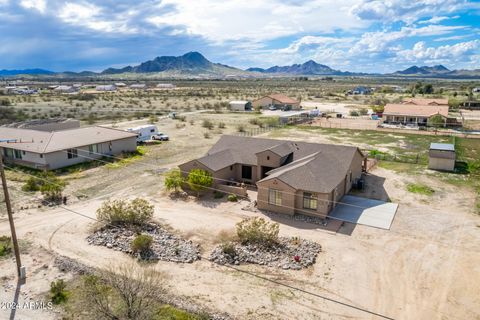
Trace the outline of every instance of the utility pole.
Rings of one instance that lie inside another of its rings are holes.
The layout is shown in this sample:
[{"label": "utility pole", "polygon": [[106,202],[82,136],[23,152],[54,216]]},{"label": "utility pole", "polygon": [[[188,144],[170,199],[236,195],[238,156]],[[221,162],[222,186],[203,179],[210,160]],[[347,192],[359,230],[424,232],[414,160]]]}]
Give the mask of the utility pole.
[{"label": "utility pole", "polygon": [[3,163],[2,157],[0,154],[0,174],[3,188],[6,207],[10,225],[12,240],[14,248],[15,258],[17,266],[17,271],[19,279],[25,279],[25,269],[22,267],[21,262],[19,248],[15,228],[13,217],[13,214],[10,201],[4,168]]}]

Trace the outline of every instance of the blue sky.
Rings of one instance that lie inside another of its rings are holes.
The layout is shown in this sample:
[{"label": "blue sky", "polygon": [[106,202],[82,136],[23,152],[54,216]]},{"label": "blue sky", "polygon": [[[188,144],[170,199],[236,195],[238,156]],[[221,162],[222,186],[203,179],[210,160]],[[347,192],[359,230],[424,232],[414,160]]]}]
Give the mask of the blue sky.
[{"label": "blue sky", "polygon": [[301,63],[310,59],[337,69],[359,72],[389,72],[415,65],[443,64],[451,69],[469,69],[480,68],[480,1],[438,0],[420,0],[416,1],[396,0],[377,1],[365,0],[169,0],[69,0],[0,0],[0,69],[18,69],[38,67],[55,71],[102,70],[111,66],[117,67],[135,64],[162,55],[180,55],[189,51],[199,51],[212,61],[243,68]]}]

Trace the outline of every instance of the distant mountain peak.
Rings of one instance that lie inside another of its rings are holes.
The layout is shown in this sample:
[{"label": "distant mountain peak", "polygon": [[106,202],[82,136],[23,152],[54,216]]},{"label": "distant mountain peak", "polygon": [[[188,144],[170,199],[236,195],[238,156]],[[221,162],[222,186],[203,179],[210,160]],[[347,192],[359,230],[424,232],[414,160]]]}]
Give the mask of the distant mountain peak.
[{"label": "distant mountain peak", "polygon": [[408,75],[428,75],[443,74],[451,72],[449,69],[442,65],[428,66],[423,66],[419,67],[415,65],[403,70],[402,70],[395,72],[395,74]]}]

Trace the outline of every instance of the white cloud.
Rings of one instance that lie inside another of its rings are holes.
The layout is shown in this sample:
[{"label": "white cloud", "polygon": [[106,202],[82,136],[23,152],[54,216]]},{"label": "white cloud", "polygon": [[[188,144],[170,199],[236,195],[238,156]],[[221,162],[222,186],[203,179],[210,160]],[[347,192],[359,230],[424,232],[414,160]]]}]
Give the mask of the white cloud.
[{"label": "white cloud", "polygon": [[473,56],[479,53],[478,51],[480,44],[480,40],[472,40],[474,41],[463,42],[452,45],[447,45],[436,47],[427,47],[426,43],[422,41],[416,43],[411,49],[403,50],[398,52],[396,60],[415,62],[437,63],[442,62],[454,62],[460,60],[466,60],[469,56]]},{"label": "white cloud", "polygon": [[374,20],[390,22],[395,21],[402,21],[410,24],[424,17],[431,17],[440,13],[450,13],[461,10],[466,10],[469,8],[479,8],[480,4],[476,3],[472,3],[462,0],[417,0],[413,1],[399,0],[390,0],[386,1],[372,0],[363,0],[362,2],[353,6],[350,12],[362,19],[369,20]]},{"label": "white cloud", "polygon": [[449,17],[447,16],[433,16],[433,17],[427,20],[420,21],[419,24],[437,24],[443,21],[453,19],[457,19],[460,17],[458,16]]},{"label": "white cloud", "polygon": [[38,10],[41,14],[45,13],[47,4],[46,1],[47,0],[21,0],[20,3],[21,6],[27,9],[34,9]]},{"label": "white cloud", "polygon": [[465,28],[465,26],[454,26],[432,25],[418,28],[412,27],[403,27],[398,31],[385,32],[383,31],[364,33],[361,38],[350,50],[351,53],[361,54],[367,52],[372,53],[376,53],[388,51],[398,51],[398,45],[392,44],[402,39],[413,37],[422,37],[448,34]]},{"label": "white cloud", "polygon": [[213,42],[220,43],[233,40],[263,41],[301,33],[324,32],[333,32],[339,29],[344,30],[350,30],[366,26],[364,22],[349,14],[350,0],[339,0],[335,2],[324,0],[310,0],[302,3],[288,2],[277,0],[251,1],[237,0],[198,0],[194,1],[188,0],[165,0],[158,6],[158,11],[169,11],[165,13],[158,13],[150,16],[146,20],[159,28],[172,27],[177,31],[182,28],[185,34],[198,35]]},{"label": "white cloud", "polygon": [[[125,34],[137,32],[137,29],[128,26],[126,21],[122,18],[114,16],[104,16],[103,13],[104,9],[94,4],[86,2],[76,3],[66,2],[60,9],[57,16],[64,22],[73,25],[85,27],[96,31],[100,31],[108,33],[125,33]],[[121,13],[120,16],[125,16],[125,13]]]},{"label": "white cloud", "polygon": [[9,4],[9,0],[0,0],[0,6],[3,6]]}]

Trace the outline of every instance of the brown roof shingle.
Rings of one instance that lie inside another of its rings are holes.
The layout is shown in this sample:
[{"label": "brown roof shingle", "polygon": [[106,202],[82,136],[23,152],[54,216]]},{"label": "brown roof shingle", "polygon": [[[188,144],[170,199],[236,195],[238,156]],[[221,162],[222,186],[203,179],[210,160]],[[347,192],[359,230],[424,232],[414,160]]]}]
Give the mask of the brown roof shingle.
[{"label": "brown roof shingle", "polygon": [[435,105],[426,105],[404,104],[386,104],[383,113],[385,115],[411,116],[416,116],[429,117],[434,115],[439,114],[445,117],[448,117],[448,113],[449,107],[443,105],[439,106]]}]

